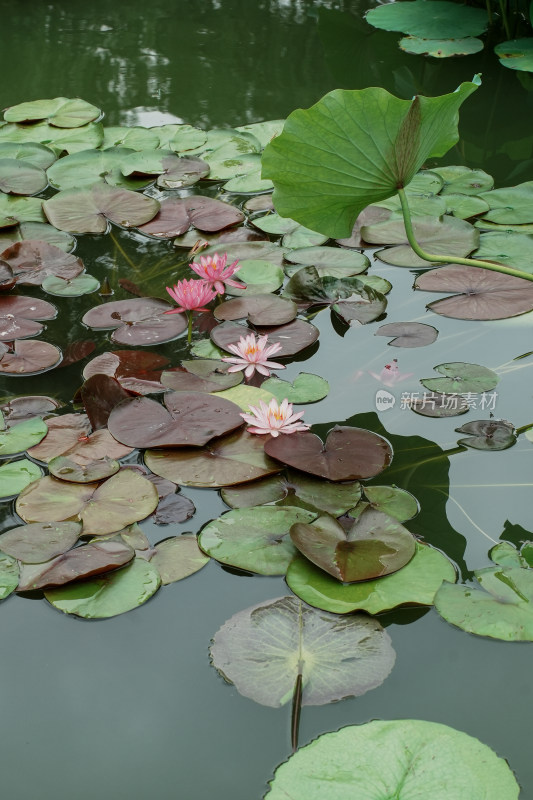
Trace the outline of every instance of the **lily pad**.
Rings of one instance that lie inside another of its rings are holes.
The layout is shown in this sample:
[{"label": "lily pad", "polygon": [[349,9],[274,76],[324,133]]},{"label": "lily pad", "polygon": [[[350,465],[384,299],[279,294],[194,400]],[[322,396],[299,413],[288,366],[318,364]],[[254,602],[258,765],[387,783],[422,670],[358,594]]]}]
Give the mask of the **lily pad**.
[{"label": "lily pad", "polygon": [[49,320],[55,318],[58,310],[51,304],[46,301],[29,297],[12,295],[5,297],[0,297],[0,342],[26,338],[40,334],[43,328],[39,320]]},{"label": "lily pad", "polygon": [[446,213],[462,219],[469,219],[475,216],[479,216],[486,213],[489,209],[488,203],[480,197],[471,195],[453,194],[446,194],[443,198],[446,203]]},{"label": "lily pad", "polygon": [[33,523],[10,529],[0,536],[2,551],[24,563],[32,564],[45,562],[67,551],[75,545],[81,533],[82,525],[78,522],[58,522],[56,523]]},{"label": "lily pad", "polygon": [[451,362],[435,366],[435,370],[445,376],[444,378],[435,378],[421,379],[420,381],[424,387],[432,391],[446,393],[486,392],[495,388],[499,381],[499,376],[491,370],[483,366],[461,362]]},{"label": "lily pad", "polygon": [[57,98],[24,102],[7,108],[4,113],[4,119],[8,122],[34,122],[40,120],[46,120],[51,124],[60,128],[76,128],[93,121],[100,117],[102,112],[95,106],[79,98],[73,98],[55,97]]},{"label": "lily pad", "polygon": [[0,430],[0,457],[18,454],[30,448],[38,443],[46,436],[48,428],[46,423],[40,417],[36,417],[31,419],[20,422],[11,426],[6,430]]},{"label": "lily pad", "polygon": [[261,174],[261,169],[259,168],[243,175],[239,175],[227,181],[223,187],[226,192],[233,192],[241,194],[252,194],[260,192],[269,191],[273,189],[273,184],[271,180],[262,179]]},{"label": "lily pad", "polygon": [[394,337],[388,344],[395,347],[405,347],[410,348],[426,346],[432,343],[438,338],[438,330],[432,326],[426,324],[413,322],[400,322],[383,325],[376,331],[375,335],[390,337]]},{"label": "lily pad", "polygon": [[0,191],[10,194],[19,195],[34,195],[44,190],[48,184],[48,180],[45,172],[39,167],[27,162],[23,162],[17,159],[6,158],[2,158],[0,153]]},{"label": "lily pad", "polygon": [[43,241],[21,241],[5,249],[0,255],[0,262],[6,263],[11,269],[17,278],[17,282],[21,285],[41,285],[45,278],[52,276],[70,280],[81,274],[85,270],[82,260],[54,245]]},{"label": "lily pad", "polygon": [[203,448],[194,447],[165,450],[148,450],[145,454],[145,465],[155,474],[181,485],[211,488],[217,488],[245,483],[281,471],[281,465],[266,456],[261,438],[243,430],[218,439]]},{"label": "lily pad", "polygon": [[469,404],[463,396],[458,394],[449,394],[438,392],[424,392],[421,397],[412,396],[409,401],[409,406],[411,410],[423,416],[440,418],[445,417],[451,417],[461,415],[469,411]]},{"label": "lily pad", "polygon": [[283,128],[285,120],[281,119],[276,119],[247,124],[237,127],[236,130],[240,133],[242,132],[252,134],[259,142],[262,148],[263,148],[276,136],[280,134]]},{"label": "lily pad", "polygon": [[76,241],[74,237],[67,233],[59,230],[45,222],[22,222],[14,228],[0,228],[0,255],[11,245],[23,241],[28,240],[45,242],[59,248],[68,253],[74,250],[76,246]]},{"label": "lily pad", "polygon": [[265,453],[294,468],[334,481],[340,481],[366,479],[377,476],[392,460],[392,450],[386,439],[367,430],[345,426],[336,426],[329,431],[325,444],[317,435],[310,432],[295,432],[289,436],[271,437],[265,444]]},{"label": "lily pad", "polygon": [[[264,260],[279,266],[282,264],[286,249],[281,247],[276,243],[268,241],[248,241],[244,242],[237,242],[228,244],[224,249],[227,256],[228,263],[234,262],[235,260],[242,261],[249,259],[256,260]],[[213,255],[218,252],[220,248],[216,245],[204,249],[201,254],[195,256],[194,261],[199,263],[201,256]],[[0,215],[2,210],[0,205]],[[2,199],[0,195],[0,203]]]},{"label": "lily pad", "polygon": [[[0,465],[0,500],[2,500],[17,495],[27,486],[34,481],[39,479],[43,473],[40,467],[25,458],[17,461],[8,463],[4,465]],[[0,455],[4,449],[3,432],[0,430]]]},{"label": "lily pad", "polygon": [[533,273],[533,235],[514,233],[487,232],[481,235],[478,249],[472,254],[473,258],[495,262],[531,273]]},{"label": "lily pad", "polygon": [[[192,517],[196,510],[193,502],[187,497],[176,492],[171,494],[167,494],[159,500],[157,508],[152,517],[154,524],[159,525],[164,525],[184,522]],[[161,489],[155,484],[159,494]]]},{"label": "lily pad", "polygon": [[[201,195],[192,195],[184,199],[190,222],[190,224],[200,231],[210,233],[220,231],[224,229],[241,223],[244,219],[244,214],[237,208],[229,203],[209,197]],[[228,257],[229,263],[233,260]]]},{"label": "lily pad", "polygon": [[43,223],[47,221],[43,210],[43,203],[42,199],[34,197],[19,197],[7,195],[0,193],[0,229],[7,228],[11,228],[22,222],[36,222]]},{"label": "lily pad", "polygon": [[457,265],[450,265],[429,271],[418,277],[415,282],[415,288],[425,291],[447,293],[451,292],[460,293],[427,304],[428,309],[443,316],[457,319],[486,320],[503,319],[519,315],[533,310],[533,286],[530,281],[496,272],[472,267]]},{"label": "lily pad", "polygon": [[[292,264],[298,264],[302,266],[315,266],[321,275],[320,268],[331,269],[341,269],[346,277],[364,272],[370,265],[370,261],[364,254],[354,251],[325,246],[318,246],[316,247],[307,247],[295,249],[286,254],[285,259]],[[329,270],[326,274],[332,274]]]},{"label": "lily pad", "polygon": [[251,572],[266,575],[284,575],[296,552],[289,533],[291,526],[297,523],[308,523],[316,519],[316,514],[300,508],[290,507],[257,506],[250,508],[242,508],[230,511],[210,522],[202,529],[198,541],[202,550],[221,563]]},{"label": "lily pad", "polygon": [[159,144],[159,136],[156,131],[137,126],[128,127],[126,126],[112,126],[103,128],[103,140],[101,144],[102,151],[108,148],[122,147],[134,150],[140,150],[152,148],[157,148]]},{"label": "lily pad", "polygon": [[387,4],[370,10],[365,15],[367,22],[377,28],[390,31],[397,31],[423,38],[444,39],[459,38],[467,36],[475,36],[484,32],[488,23],[488,18],[485,10],[468,6],[459,6],[455,3],[444,0],[433,0],[429,2],[425,0],[411,0],[411,2],[405,2],[394,5]]},{"label": "lily pad", "polygon": [[280,707],[291,701],[298,674],[302,675],[302,705],[322,705],[352,696],[359,696],[381,684],[391,671],[395,660],[395,653],[388,635],[377,621],[361,615],[343,619],[311,609],[296,598],[288,596],[262,602],[232,616],[214,636],[210,651],[213,664],[228,682],[234,683],[239,693],[265,706]]},{"label": "lily pad", "polygon": [[121,344],[149,346],[172,340],[182,333],[187,326],[185,315],[175,313],[171,314],[165,313],[172,309],[171,304],[157,298],[140,298],[134,299],[114,301],[93,307],[82,317],[82,323],[95,330],[103,330],[114,329],[111,339],[115,342]]},{"label": "lily pad", "polygon": [[145,150],[131,153],[122,159],[120,167],[122,174],[129,178],[135,178],[140,175],[148,175],[157,176],[156,185],[163,189],[175,189],[191,186],[209,174],[210,166],[202,159],[188,156],[180,157],[170,150]]},{"label": "lily pad", "polygon": [[250,296],[232,298],[215,307],[214,314],[217,320],[221,321],[243,319],[254,325],[277,326],[291,322],[297,316],[297,305],[289,299],[270,294],[254,294]]},{"label": "lily pad", "polygon": [[[280,343],[283,347],[276,353],[276,357],[287,357],[296,354],[313,344],[318,338],[319,332],[316,327],[300,319],[297,319],[285,325],[258,329],[259,334],[268,334],[269,344]],[[231,343],[237,344],[241,337],[256,332],[244,326],[233,322],[224,322],[211,330],[211,340],[220,348],[227,349],[227,345]]]},{"label": "lily pad", "polygon": [[38,143],[26,143],[4,142],[0,144],[0,159],[15,159],[23,163],[28,164],[47,170],[56,160],[56,155],[50,148]]},{"label": "lily pad", "polygon": [[203,553],[198,546],[196,535],[185,535],[173,537],[158,543],[155,547],[155,552],[149,561],[160,573],[162,585],[167,585],[181,580],[198,571],[208,563],[210,558]]},{"label": "lily pad", "polygon": [[[463,38],[423,38],[415,36],[411,36],[400,39],[399,48],[408,53],[426,55],[438,58],[444,58],[459,55],[468,55],[476,53],[482,50],[484,45],[480,39],[470,36]],[[445,5],[452,5],[450,2]]]},{"label": "lily pad", "polygon": [[350,511],[350,515],[356,517],[360,516],[361,511],[369,507],[386,514],[400,522],[404,522],[411,519],[418,513],[419,509],[418,503],[415,497],[407,491],[394,486],[368,486],[364,488],[365,500],[360,501],[356,507]]},{"label": "lily pad", "polygon": [[261,388],[271,392],[279,402],[286,398],[292,403],[302,404],[317,402],[327,396],[330,387],[327,381],[319,376],[309,373],[299,373],[297,377],[291,382],[283,380],[277,377],[273,377],[269,378],[261,384]]},{"label": "lily pad", "polygon": [[102,480],[115,474],[119,471],[120,465],[118,461],[105,457],[99,460],[91,461],[81,464],[67,456],[58,456],[48,461],[48,468],[51,475],[61,480],[77,483],[89,483]]},{"label": "lily pad", "polygon": [[30,339],[16,340],[13,345],[3,352],[1,348],[5,346],[0,342],[0,374],[13,376],[17,375],[24,376],[39,374],[57,366],[61,360],[61,351],[55,345],[42,341]]},{"label": "lily pad", "polygon": [[134,151],[126,147],[116,147],[103,150],[97,149],[89,149],[77,152],[59,159],[49,169],[47,173],[51,186],[59,190],[79,189],[88,188],[98,183],[104,182],[111,185],[133,190],[142,189],[151,184],[153,180],[151,176],[140,177],[136,175],[131,178],[125,177],[121,170],[121,166]]},{"label": "lily pad", "polygon": [[85,381],[95,374],[106,374],[116,379],[126,390],[138,394],[149,394],[153,392],[162,392],[164,388],[160,381],[163,368],[169,365],[169,360],[165,357],[158,354],[141,350],[121,350],[117,351],[104,352],[90,361],[83,370],[83,377]]},{"label": "lily pad", "polygon": [[467,438],[458,439],[458,444],[473,448],[479,450],[502,450],[513,446],[517,441],[513,424],[504,420],[478,420],[467,423],[455,431],[455,432],[470,434]]},{"label": "lily pad", "polygon": [[510,224],[515,225],[529,223],[533,223],[533,180],[514,186],[485,192],[482,196],[489,206],[490,210],[483,215],[483,219],[499,224]]},{"label": "lily pad", "polygon": [[498,56],[502,65],[510,69],[528,72],[533,72],[533,43],[531,38],[523,38],[519,39],[515,39],[498,44],[494,49],[495,54]]},{"label": "lily pad", "polygon": [[62,129],[44,122],[31,125],[11,123],[0,127],[0,141],[17,142],[35,142],[44,144],[54,151],[58,156],[63,152],[72,153],[88,149],[99,147],[103,139],[103,126],[99,123],[89,123],[78,128]]},{"label": "lily pad", "polygon": [[90,619],[112,617],[129,611],[143,604],[156,592],[162,582],[156,567],[143,559],[135,559],[124,568],[106,574],[98,578],[69,586],[46,590],[45,598],[56,608],[62,612]]},{"label": "lily pad", "polygon": [[266,261],[248,259],[240,262],[238,269],[234,275],[235,279],[240,282],[244,281],[246,285],[245,289],[227,286],[227,294],[238,296],[244,296],[274,292],[282,286],[284,278],[283,270],[278,266]]},{"label": "lily pad", "polygon": [[415,552],[415,539],[397,520],[379,510],[366,508],[347,532],[332,516],[322,516],[310,524],[297,521],[291,528],[290,536],[293,543],[306,558],[341,582],[350,583],[365,581],[385,576],[395,572],[403,567],[412,559]]},{"label": "lily pad", "polygon": [[86,273],[83,273],[72,279],[67,279],[50,275],[44,279],[41,285],[43,290],[49,294],[56,296],[75,297],[79,297],[83,295],[92,293],[98,290],[100,286],[100,282],[93,276]]},{"label": "lily pad", "polygon": [[200,359],[182,362],[180,370],[165,371],[161,373],[161,384],[175,391],[190,391],[218,392],[240,384],[243,378],[242,373],[229,373],[228,370],[231,365],[214,359]]},{"label": "lily pad", "polygon": [[410,562],[400,570],[388,576],[355,584],[345,585],[312,564],[307,559],[300,557],[294,560],[287,571],[286,580],[289,587],[298,597],[313,606],[339,614],[345,614],[360,610],[375,614],[405,604],[432,605],[437,591],[444,580],[453,582],[457,579],[454,566],[440,551],[416,541],[416,552]]},{"label": "lily pad", "polygon": [[494,183],[492,176],[479,169],[471,169],[465,166],[440,166],[432,168],[432,171],[441,177],[444,183],[441,193],[443,195],[458,193],[468,195],[478,195],[483,192],[489,191],[493,187]]},{"label": "lily pad", "polygon": [[533,571],[519,567],[505,567],[495,566],[473,572],[481,589],[468,585],[455,585],[444,583],[439,590],[435,598],[435,606],[439,614],[450,623],[471,633],[507,641],[533,641],[533,615],[531,611],[531,605],[533,598]]},{"label": "lily pad", "polygon": [[6,599],[9,595],[13,593],[17,587],[19,578],[19,566],[17,561],[11,557],[0,552],[0,600]]},{"label": "lily pad", "polygon": [[357,792],[363,797],[388,798],[399,797],[429,797],[433,800],[464,800],[465,785],[472,798],[476,796],[485,800],[517,800],[520,789],[507,763],[488,747],[475,738],[442,724],[416,720],[387,721],[375,720],[365,724],[345,727],[338,731],[321,735],[307,746],[300,749],[277,769],[265,800],[348,800]]},{"label": "lily pad", "polygon": [[242,411],[249,412],[252,405],[256,406],[260,404],[261,399],[267,404],[274,398],[273,394],[262,387],[259,388],[242,383],[229,389],[217,393],[216,395],[231,401],[237,405]]},{"label": "lily pad", "polygon": [[[204,145],[207,141],[207,135],[205,131],[187,124],[174,125],[174,135],[168,137],[168,142],[166,142],[163,136],[160,136],[160,147],[168,147],[172,150],[178,152],[184,152],[198,148]],[[167,129],[171,126],[165,126]]]},{"label": "lily pad", "polygon": [[229,156],[223,146],[212,151],[203,154],[203,158],[209,166],[210,170],[208,176],[209,180],[227,180],[254,172],[255,173],[259,171],[261,167],[261,157],[259,153],[244,153],[240,155]]}]

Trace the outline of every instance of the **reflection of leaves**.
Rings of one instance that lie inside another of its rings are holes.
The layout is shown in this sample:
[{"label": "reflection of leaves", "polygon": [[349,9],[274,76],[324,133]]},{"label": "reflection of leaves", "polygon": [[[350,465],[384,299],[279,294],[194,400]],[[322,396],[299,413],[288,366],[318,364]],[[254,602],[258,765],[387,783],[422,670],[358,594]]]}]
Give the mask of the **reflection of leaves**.
[{"label": "reflection of leaves", "polygon": [[343,618],[310,608],[294,597],[283,597],[272,601],[263,602],[236,614],[222,626],[215,636],[210,651],[214,665],[227,681],[234,683],[240,693],[264,705],[278,708],[290,701],[298,675],[302,673],[302,705],[321,705],[351,696],[358,696],[380,685],[390,673],[395,660],[395,654],[387,634],[376,620],[360,614]]}]

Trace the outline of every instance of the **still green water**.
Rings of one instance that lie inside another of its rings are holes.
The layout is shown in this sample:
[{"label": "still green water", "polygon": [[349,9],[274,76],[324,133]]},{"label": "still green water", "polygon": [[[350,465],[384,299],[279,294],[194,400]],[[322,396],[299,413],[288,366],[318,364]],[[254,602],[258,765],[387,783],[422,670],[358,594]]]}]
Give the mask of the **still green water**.
[{"label": "still green water", "polygon": [[[288,592],[282,579],[238,576],[213,563],[190,578],[161,590],[148,604],[119,618],[89,623],[59,614],[43,601],[13,597],[1,605],[0,705],[3,727],[0,761],[4,794],[13,800],[159,798],[260,800],[276,765],[289,756],[289,711],[264,708],[241,696],[210,667],[207,649],[211,637],[231,615],[256,603]],[[180,120],[203,127],[230,126],[285,116],[296,107],[307,107],[332,88],[380,85],[406,98],[416,91],[439,95],[482,70],[484,85],[462,112],[462,139],[447,161],[482,167],[495,176],[498,186],[532,178],[531,88],[526,77],[501,68],[492,52],[440,63],[399,53],[395,34],[371,32],[358,19],[366,4],[287,0],[164,0],[116,6],[72,0],[68,3],[0,3],[3,77],[2,106],[40,97],[81,96],[104,109],[106,124],[153,125]],[[422,719],[445,723],[481,739],[508,760],[523,788],[521,799],[533,798],[533,769],[530,754],[531,645],[501,643],[474,637],[449,626],[433,610],[415,619],[407,612],[389,616],[389,629],[397,655],[396,666],[383,685],[360,698],[302,710],[301,745],[323,732],[372,719]],[[340,340],[324,310],[313,321],[321,329],[320,346],[311,359],[290,365],[283,376],[291,380],[302,368],[328,378],[332,393],[322,402],[306,407],[306,422],[340,422],[359,412],[373,411],[377,383],[356,377],[358,370],[378,372],[394,355],[403,371],[414,375],[392,391],[419,391],[418,378],[431,376],[435,363],[465,361],[497,368],[531,348],[530,321],[523,319],[498,323],[469,323],[434,317],[424,311],[425,299],[413,294],[411,272],[378,264],[372,270],[393,282],[388,320],[418,320],[437,325],[440,339],[428,349],[391,351],[373,329],[352,329]],[[473,569],[488,564],[487,552],[501,534],[506,520],[531,530],[531,445],[522,436],[516,447],[502,453],[467,452],[451,458],[448,520],[455,532],[449,543],[449,556]],[[530,369],[525,367],[502,375],[495,414],[520,425],[533,421]],[[397,406],[380,417],[389,431],[404,435],[420,434],[446,448],[456,445],[454,429],[464,421],[425,419]],[[69,401],[80,384],[81,364],[35,378],[2,380],[1,394],[47,393]],[[80,237],[77,252],[97,278],[138,277],[111,247],[110,237]],[[71,301],[55,298],[59,317],[47,326],[47,340],[62,346],[88,335],[78,320],[95,301],[88,297]],[[227,509],[214,491],[185,489],[197,506],[196,516],[182,526],[145,527],[153,541],[201,526]],[[173,252],[171,247],[118,231],[120,244],[142,271]],[[160,351],[177,362],[186,351],[181,340],[164,345]],[[150,281],[152,292],[161,293],[173,256]],[[16,525],[9,506],[1,519],[3,529]],[[99,352],[109,348],[105,333],[94,336]]]}]

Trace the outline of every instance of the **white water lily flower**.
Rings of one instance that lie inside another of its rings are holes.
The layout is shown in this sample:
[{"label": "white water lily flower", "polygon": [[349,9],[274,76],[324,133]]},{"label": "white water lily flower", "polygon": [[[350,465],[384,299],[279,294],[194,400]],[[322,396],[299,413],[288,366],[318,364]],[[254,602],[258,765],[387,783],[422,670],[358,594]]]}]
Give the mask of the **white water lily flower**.
[{"label": "white water lily flower", "polygon": [[228,370],[229,373],[244,370],[245,377],[249,378],[254,374],[255,370],[268,377],[270,374],[270,368],[279,369],[285,369],[284,365],[274,362],[268,361],[268,357],[281,350],[282,346],[279,342],[267,346],[268,335],[261,336],[256,340],[255,334],[251,334],[245,337],[240,337],[238,344],[230,344],[226,347],[238,357],[223,357],[221,360],[234,363]]},{"label": "white water lily flower", "polygon": [[300,421],[304,411],[293,413],[293,406],[286,397],[279,405],[275,399],[272,399],[268,405],[262,400],[260,400],[260,407],[250,406],[251,413],[241,413],[241,416],[251,427],[246,428],[248,432],[258,434],[270,434],[276,438],[280,433],[289,434],[298,431],[304,431],[308,430],[310,426]]}]

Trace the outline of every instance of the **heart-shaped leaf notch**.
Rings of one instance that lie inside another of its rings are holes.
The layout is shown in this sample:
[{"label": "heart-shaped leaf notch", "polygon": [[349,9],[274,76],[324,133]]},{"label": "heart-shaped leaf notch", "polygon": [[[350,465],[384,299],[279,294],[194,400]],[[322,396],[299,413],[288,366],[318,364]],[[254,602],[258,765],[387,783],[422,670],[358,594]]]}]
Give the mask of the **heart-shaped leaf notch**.
[{"label": "heart-shaped leaf notch", "polygon": [[378,510],[367,508],[346,533],[343,528],[332,516],[321,516],[313,523],[296,523],[291,527],[290,534],[293,544],[313,563],[343,583],[353,583],[380,577],[396,572],[408,563],[415,553],[415,539],[397,520]]},{"label": "heart-shaped leaf notch", "polygon": [[346,426],[336,426],[329,432],[325,443],[315,434],[308,432],[296,432],[288,436],[271,437],[265,444],[265,453],[270,456],[296,469],[334,481],[360,480],[372,478],[381,473],[384,468],[390,464],[392,457],[392,448],[386,439],[368,430]]}]

